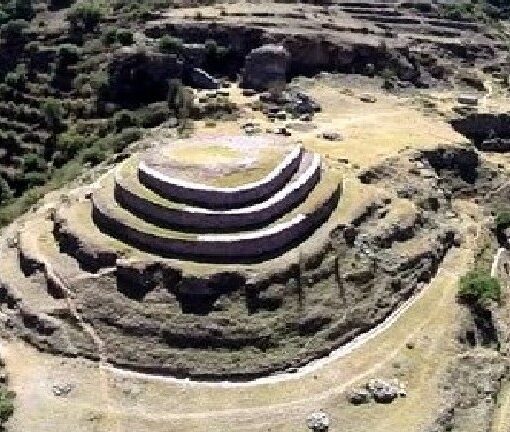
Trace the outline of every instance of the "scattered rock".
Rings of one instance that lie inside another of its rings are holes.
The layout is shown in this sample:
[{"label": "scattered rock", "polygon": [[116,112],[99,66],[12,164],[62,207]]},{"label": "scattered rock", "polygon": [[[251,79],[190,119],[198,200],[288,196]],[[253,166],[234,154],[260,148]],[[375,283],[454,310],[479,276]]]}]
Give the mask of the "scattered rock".
[{"label": "scattered rock", "polygon": [[478,103],[478,97],[473,95],[460,95],[457,100],[458,100],[459,103],[466,105],[472,106],[476,106]]},{"label": "scattered rock", "polygon": [[388,381],[381,379],[371,379],[366,383],[364,388],[354,388],[349,391],[346,396],[349,402],[356,405],[368,403],[373,399],[376,403],[387,404],[393,402],[393,400],[399,397],[407,397],[407,390],[405,384],[397,379],[388,380]]},{"label": "scattered rock", "polygon": [[368,403],[371,401],[372,397],[371,393],[366,389],[364,388],[356,388],[358,389],[353,389],[347,393],[347,399],[351,404],[355,405],[359,405]]},{"label": "scattered rock", "polygon": [[334,131],[326,131],[321,134],[321,136],[322,138],[330,141],[341,141],[343,140],[343,136],[339,133]]},{"label": "scattered rock", "polygon": [[319,412],[314,412],[308,416],[306,422],[307,426],[311,431],[315,432],[319,432],[328,431],[330,423],[330,420],[327,414],[321,410],[317,411]]},{"label": "scattered rock", "polygon": [[67,383],[62,385],[56,384],[55,383],[52,387],[52,391],[55,396],[60,397],[64,397],[68,395],[73,390],[74,386],[74,385]]},{"label": "scattered rock", "polygon": [[377,101],[376,97],[368,93],[364,93],[360,95],[360,99],[362,102],[369,103],[374,103]]}]

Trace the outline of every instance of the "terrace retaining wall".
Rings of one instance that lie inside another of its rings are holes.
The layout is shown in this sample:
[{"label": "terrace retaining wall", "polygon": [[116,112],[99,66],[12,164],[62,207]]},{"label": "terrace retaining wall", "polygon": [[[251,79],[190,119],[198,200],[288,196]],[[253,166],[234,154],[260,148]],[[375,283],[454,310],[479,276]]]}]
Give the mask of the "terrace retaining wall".
[{"label": "terrace retaining wall", "polygon": [[[165,227],[192,230],[196,232],[225,231],[264,225],[277,219],[304,201],[310,192],[321,178],[321,170],[320,161],[315,155],[308,169],[300,176],[307,176],[302,182],[275,201],[265,206],[261,203],[252,209],[250,208],[222,211],[216,210],[189,208],[171,208],[156,202],[150,201],[131,191],[122,181],[121,177],[116,177],[114,190],[115,200],[125,209],[150,223]],[[295,183],[300,180],[294,180],[289,185]]]},{"label": "terrace retaining wall", "polygon": [[126,224],[117,218],[97,201],[92,200],[92,217],[95,223],[101,231],[142,250],[165,257],[174,258],[186,258],[198,261],[219,262],[248,262],[259,261],[276,256],[297,245],[325,222],[336,207],[341,193],[340,185],[318,208],[311,213],[292,220],[292,223],[275,226],[273,230],[229,235],[205,235],[192,239],[164,238],[152,233],[145,232]]},{"label": "terrace retaining wall", "polygon": [[170,177],[151,168],[142,162],[138,168],[138,178],[141,183],[166,199],[206,208],[219,209],[239,208],[264,201],[281,189],[290,179],[298,169],[304,152],[303,148],[297,148],[287,155],[284,159],[270,174],[260,181],[233,188],[221,188],[193,183]]}]

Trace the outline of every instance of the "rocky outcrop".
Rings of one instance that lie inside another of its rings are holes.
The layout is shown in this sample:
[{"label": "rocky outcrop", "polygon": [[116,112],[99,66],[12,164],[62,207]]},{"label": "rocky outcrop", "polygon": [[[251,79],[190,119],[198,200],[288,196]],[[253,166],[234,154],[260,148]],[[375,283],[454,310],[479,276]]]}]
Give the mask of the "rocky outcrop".
[{"label": "rocky outcrop", "polygon": [[289,67],[291,58],[289,53],[283,46],[273,45],[265,45],[251,51],[249,55],[245,58],[245,63],[241,78],[241,87],[254,89],[260,91],[280,88],[281,89],[285,86],[287,75],[287,71]]},{"label": "rocky outcrop", "polygon": [[107,96],[115,102],[127,106],[164,100],[168,92],[168,80],[174,78],[181,79],[183,72],[183,62],[174,55],[152,52],[138,48],[123,48],[116,52],[108,65],[108,83]]},{"label": "rocky outcrop", "polygon": [[105,247],[100,248],[87,240],[82,238],[69,227],[65,218],[61,217],[57,214],[55,217],[53,234],[59,245],[61,251],[74,257],[79,263],[82,268],[92,272],[96,272],[102,268],[115,266],[118,255],[113,249],[109,249]]},{"label": "rocky outcrop", "polygon": [[473,113],[461,118],[452,120],[451,123],[453,127],[456,131],[478,143],[488,139],[497,138],[510,138],[510,114],[506,113],[495,114],[489,113]]}]

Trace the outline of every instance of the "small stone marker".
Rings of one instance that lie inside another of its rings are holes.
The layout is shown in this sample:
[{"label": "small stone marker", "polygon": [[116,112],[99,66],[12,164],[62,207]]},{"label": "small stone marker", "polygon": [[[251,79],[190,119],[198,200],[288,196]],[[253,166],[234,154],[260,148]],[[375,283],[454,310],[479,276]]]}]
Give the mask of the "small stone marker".
[{"label": "small stone marker", "polygon": [[307,426],[311,431],[316,432],[324,432],[329,430],[330,420],[327,414],[321,410],[318,411],[313,413],[308,416],[306,422]]},{"label": "small stone marker", "polygon": [[464,105],[474,106],[478,105],[478,97],[473,95],[467,95],[463,94],[465,95],[460,95],[458,98],[458,102]]}]

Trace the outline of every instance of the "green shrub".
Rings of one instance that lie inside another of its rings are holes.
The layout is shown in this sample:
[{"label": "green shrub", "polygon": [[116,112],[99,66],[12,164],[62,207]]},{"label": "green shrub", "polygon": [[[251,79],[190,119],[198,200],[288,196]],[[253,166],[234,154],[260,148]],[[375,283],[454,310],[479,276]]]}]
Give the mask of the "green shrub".
[{"label": "green shrub", "polygon": [[46,173],[34,171],[35,172],[28,172],[24,173],[23,178],[23,182],[26,189],[29,189],[34,187],[35,186],[43,185],[47,180],[47,176]]},{"label": "green shrub", "polygon": [[111,135],[106,137],[100,142],[101,147],[105,152],[110,153],[118,153],[122,151],[129,145],[134,142],[139,140],[142,136],[142,131],[138,128],[132,127],[124,130],[119,134]]},{"label": "green shrub", "polygon": [[82,152],[82,159],[84,163],[89,163],[93,166],[97,165],[105,160],[108,156],[108,152],[104,149],[98,146],[94,146],[86,149]]},{"label": "green shrub", "polygon": [[108,27],[103,33],[101,37],[103,44],[107,46],[112,45],[117,42],[117,29],[114,27]]},{"label": "green shrub", "polygon": [[137,112],[139,121],[139,125],[145,128],[149,128],[154,127],[159,125],[168,119],[170,115],[170,111],[166,103],[155,103],[141,109]]},{"label": "green shrub", "polygon": [[230,51],[230,49],[226,47],[218,45],[216,41],[211,39],[205,41],[206,56],[206,60],[210,68],[216,69],[215,68],[224,66],[226,59]]},{"label": "green shrub", "polygon": [[132,143],[137,141],[141,139],[143,135],[142,131],[138,128],[132,127],[126,129],[122,131],[121,135],[121,139],[123,143],[124,143],[122,148],[120,149],[116,149],[116,151],[120,151],[125,147]]},{"label": "green shrub", "polygon": [[10,20],[10,15],[6,12],[5,11],[0,9],[0,25],[2,25],[6,23]]},{"label": "green shrub", "polygon": [[67,17],[71,25],[71,30],[76,31],[91,32],[95,30],[99,23],[103,15],[103,12],[99,4],[93,1],[79,2],[72,8]]},{"label": "green shrub", "polygon": [[0,421],[2,424],[6,422],[11,417],[14,412],[14,406],[13,401],[15,397],[15,393],[6,389],[3,386],[0,390]]},{"label": "green shrub", "polygon": [[116,132],[120,132],[124,129],[137,125],[137,119],[135,115],[130,111],[126,110],[122,110],[115,113],[113,117],[113,121],[114,127]]},{"label": "green shrub", "polygon": [[12,18],[16,18],[29,20],[33,18],[34,14],[33,4],[32,0],[12,0],[7,7],[7,11]]},{"label": "green shrub", "polygon": [[496,218],[496,225],[498,230],[504,229],[510,226],[510,211],[506,210],[497,213]]},{"label": "green shrub", "polygon": [[19,64],[16,68],[16,70],[11,72],[7,73],[4,80],[7,85],[13,89],[22,90],[25,88],[27,81],[26,69],[23,64]]},{"label": "green shrub", "polygon": [[35,153],[30,153],[23,156],[23,168],[25,172],[45,171],[46,167],[46,162],[42,157]]},{"label": "green shrub", "polygon": [[41,110],[46,124],[52,131],[56,131],[60,128],[62,124],[63,115],[63,109],[62,105],[60,101],[54,98],[48,98],[42,103]]},{"label": "green shrub", "polygon": [[501,300],[501,287],[499,282],[496,278],[492,277],[488,271],[480,269],[476,269],[470,271],[460,278],[459,298],[469,304],[476,304],[483,305],[492,300],[498,302]]},{"label": "green shrub", "polygon": [[74,44],[63,44],[58,47],[58,51],[57,53],[58,57],[58,61],[67,65],[75,63],[79,60],[79,51],[78,47]]},{"label": "green shrub", "polygon": [[164,35],[159,41],[159,50],[163,53],[167,53],[178,54],[182,53],[183,49],[183,42],[181,39],[169,36],[170,35]]},{"label": "green shrub", "polygon": [[6,180],[2,177],[0,177],[0,205],[4,204],[8,201],[13,197],[13,192]]},{"label": "green shrub", "polygon": [[25,32],[29,25],[29,23],[22,19],[18,19],[9,21],[3,25],[0,30],[1,36],[7,43],[17,43],[24,42],[25,38]]},{"label": "green shrub", "polygon": [[95,90],[100,100],[104,99],[108,93],[109,88],[109,84],[108,75],[106,71],[100,70],[90,76],[90,82],[91,88]]},{"label": "green shrub", "polygon": [[89,135],[83,135],[76,132],[76,130],[69,130],[69,131],[59,134],[57,140],[57,149],[61,152],[64,157],[64,160],[68,160],[76,155],[80,151],[88,147],[92,144],[94,138]]},{"label": "green shrub", "polygon": [[128,29],[119,29],[116,34],[116,39],[121,45],[126,46],[132,45],[134,41],[132,31]]}]

